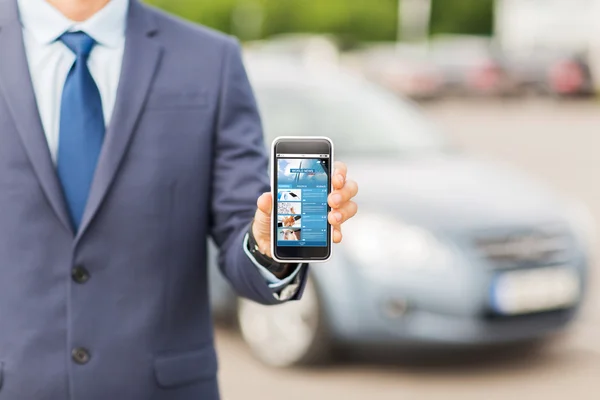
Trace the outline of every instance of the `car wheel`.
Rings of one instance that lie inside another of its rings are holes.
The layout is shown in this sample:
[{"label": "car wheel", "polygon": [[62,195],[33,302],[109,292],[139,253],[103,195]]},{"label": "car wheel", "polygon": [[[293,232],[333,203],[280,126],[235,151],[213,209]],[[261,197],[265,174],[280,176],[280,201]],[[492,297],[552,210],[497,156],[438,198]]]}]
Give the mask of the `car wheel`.
[{"label": "car wheel", "polygon": [[249,346],[253,355],[265,364],[276,367],[287,367],[313,365],[321,363],[328,359],[330,347],[322,307],[317,288],[313,280],[308,278],[302,299],[277,306],[265,306],[240,298],[238,306],[238,320],[243,339]]}]

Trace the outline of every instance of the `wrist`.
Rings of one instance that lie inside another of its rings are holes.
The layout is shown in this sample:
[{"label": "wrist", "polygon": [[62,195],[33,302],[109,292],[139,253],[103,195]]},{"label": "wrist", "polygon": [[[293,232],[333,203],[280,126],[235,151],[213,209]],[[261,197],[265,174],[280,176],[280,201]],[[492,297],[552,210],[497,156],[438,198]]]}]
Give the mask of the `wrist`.
[{"label": "wrist", "polygon": [[282,264],[277,262],[271,257],[269,249],[269,243],[265,243],[265,240],[260,241],[256,239],[255,230],[255,223],[254,221],[248,232],[248,249],[250,253],[258,263],[279,279],[282,279],[288,276],[292,270],[292,265],[288,264]]}]

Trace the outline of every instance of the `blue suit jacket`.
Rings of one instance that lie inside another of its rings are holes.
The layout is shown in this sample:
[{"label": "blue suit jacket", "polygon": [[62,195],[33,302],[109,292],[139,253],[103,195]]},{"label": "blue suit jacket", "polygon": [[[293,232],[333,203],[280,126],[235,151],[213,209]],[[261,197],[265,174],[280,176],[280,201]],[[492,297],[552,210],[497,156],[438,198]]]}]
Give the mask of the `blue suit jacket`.
[{"label": "blue suit jacket", "polygon": [[[207,289],[206,240],[210,234],[221,249],[220,263],[224,274],[239,294],[265,304],[277,303],[264,278],[243,252],[242,242],[254,213],[258,194],[268,190],[267,161],[258,114],[236,41],[217,33],[185,23],[132,0],[129,13],[125,53],[115,112],[107,134],[80,231],[72,232],[60,186],[42,129],[28,70],[15,0],[0,0],[0,399],[5,400],[218,400],[217,367]],[[72,279],[71,270],[80,265],[88,270],[91,278],[83,284]],[[87,348],[90,360],[81,366],[72,359],[72,349]]]}]

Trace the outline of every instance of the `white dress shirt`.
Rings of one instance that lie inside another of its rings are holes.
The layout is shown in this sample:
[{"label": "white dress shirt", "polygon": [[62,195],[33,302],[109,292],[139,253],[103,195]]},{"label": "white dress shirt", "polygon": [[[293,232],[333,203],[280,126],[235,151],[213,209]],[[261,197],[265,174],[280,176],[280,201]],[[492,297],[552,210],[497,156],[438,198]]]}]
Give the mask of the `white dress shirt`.
[{"label": "white dress shirt", "polygon": [[[76,58],[75,54],[58,39],[66,31],[82,31],[94,39],[96,43],[88,59],[88,68],[99,90],[102,102],[105,125],[108,126],[114,109],[122,64],[125,44],[125,37],[129,0],[112,0],[101,10],[84,22],[75,22],[70,20],[45,0],[18,0],[18,4],[23,31],[24,41],[31,77],[41,119],[53,162],[56,164],[59,140],[60,115],[62,92],[68,74]],[[292,297],[298,289],[297,275],[300,267],[286,279],[280,280],[259,264],[247,251],[247,237],[243,245],[246,253],[272,288],[286,288],[282,292],[274,295],[282,300]],[[297,282],[288,285],[293,279]]]},{"label": "white dress shirt", "polygon": [[111,0],[107,5],[88,20],[78,23],[70,20],[45,0],[17,0],[23,29],[25,47],[33,85],[43,126],[52,158],[55,163],[58,150],[59,137],[60,111],[62,92],[68,73],[75,60],[75,54],[58,39],[66,31],[83,31],[97,42],[88,58],[88,68],[98,87],[103,105],[105,123],[107,127],[114,108],[124,52],[126,23],[129,0]]}]

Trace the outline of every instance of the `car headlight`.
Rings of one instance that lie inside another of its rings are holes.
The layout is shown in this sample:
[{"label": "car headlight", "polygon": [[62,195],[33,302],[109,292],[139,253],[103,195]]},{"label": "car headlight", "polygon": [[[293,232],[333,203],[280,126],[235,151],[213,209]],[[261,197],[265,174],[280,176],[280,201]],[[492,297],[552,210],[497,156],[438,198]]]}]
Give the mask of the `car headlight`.
[{"label": "car headlight", "polygon": [[440,270],[448,267],[451,262],[452,252],[450,248],[441,242],[429,231],[418,226],[406,224],[392,217],[386,217],[376,214],[363,214],[356,217],[349,223],[344,226],[344,248],[348,256],[364,267],[366,274],[372,273],[380,278],[397,275],[401,270]]},{"label": "car headlight", "polygon": [[567,208],[567,216],[570,227],[580,243],[584,244],[586,252],[591,253],[595,247],[597,236],[595,221],[593,216],[589,209],[582,203],[578,202],[574,202]]}]

